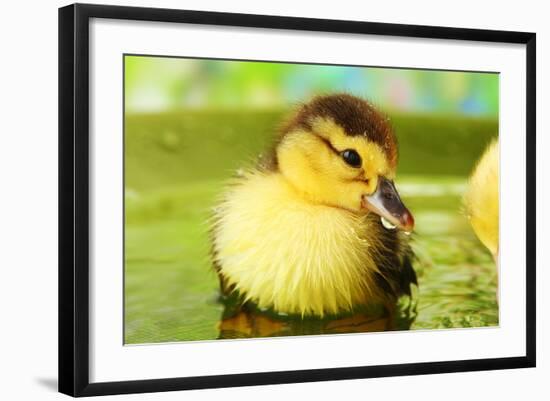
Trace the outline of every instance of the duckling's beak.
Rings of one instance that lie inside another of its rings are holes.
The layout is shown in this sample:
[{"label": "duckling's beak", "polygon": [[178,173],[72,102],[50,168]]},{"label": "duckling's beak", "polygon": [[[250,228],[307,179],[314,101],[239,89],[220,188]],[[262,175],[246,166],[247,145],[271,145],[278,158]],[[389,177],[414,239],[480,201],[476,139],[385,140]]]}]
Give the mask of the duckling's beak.
[{"label": "duckling's beak", "polygon": [[411,213],[402,202],[393,182],[381,176],[378,181],[378,185],[376,191],[370,195],[363,195],[362,200],[362,206],[380,216],[386,228],[398,228],[406,232],[411,232],[414,227],[414,219]]}]

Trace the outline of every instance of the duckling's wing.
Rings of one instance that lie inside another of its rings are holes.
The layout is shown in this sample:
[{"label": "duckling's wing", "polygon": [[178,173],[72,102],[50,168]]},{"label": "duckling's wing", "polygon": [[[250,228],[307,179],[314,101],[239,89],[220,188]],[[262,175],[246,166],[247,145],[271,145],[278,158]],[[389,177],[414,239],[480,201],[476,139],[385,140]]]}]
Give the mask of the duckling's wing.
[{"label": "duckling's wing", "polygon": [[408,253],[404,256],[399,277],[399,291],[401,295],[411,296],[411,285],[418,286],[417,276],[412,264],[412,262],[414,259],[414,254],[411,248],[409,246],[410,253]]},{"label": "duckling's wing", "polygon": [[375,281],[377,285],[382,291],[385,297],[391,300],[395,300],[403,295],[411,296],[411,289],[412,285],[418,285],[416,273],[413,267],[413,263],[415,256],[413,251],[409,244],[408,239],[404,239],[400,233],[396,230],[387,230],[381,227],[380,236],[383,245],[379,251],[373,256],[378,269],[374,276]]}]

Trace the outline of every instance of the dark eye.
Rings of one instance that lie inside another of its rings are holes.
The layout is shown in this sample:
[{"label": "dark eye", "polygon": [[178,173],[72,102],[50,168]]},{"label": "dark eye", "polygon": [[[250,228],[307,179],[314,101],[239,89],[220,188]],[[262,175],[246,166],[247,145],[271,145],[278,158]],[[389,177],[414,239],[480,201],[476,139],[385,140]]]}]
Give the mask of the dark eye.
[{"label": "dark eye", "polygon": [[348,149],[341,152],[342,157],[347,164],[353,167],[357,168],[361,166],[362,162],[360,155],[354,150],[352,149]]}]

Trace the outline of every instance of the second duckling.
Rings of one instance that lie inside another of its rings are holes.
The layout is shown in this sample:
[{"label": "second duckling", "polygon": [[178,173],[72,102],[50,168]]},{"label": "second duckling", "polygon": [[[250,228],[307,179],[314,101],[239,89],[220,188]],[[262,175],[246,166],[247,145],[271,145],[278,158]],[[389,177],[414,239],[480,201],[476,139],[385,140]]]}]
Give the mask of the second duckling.
[{"label": "second duckling", "polygon": [[470,177],[469,184],[464,197],[464,203],[466,212],[474,231],[479,239],[491,253],[495,261],[498,259],[499,237],[499,149],[497,140],[493,140],[487,147],[485,151],[479,160]]}]

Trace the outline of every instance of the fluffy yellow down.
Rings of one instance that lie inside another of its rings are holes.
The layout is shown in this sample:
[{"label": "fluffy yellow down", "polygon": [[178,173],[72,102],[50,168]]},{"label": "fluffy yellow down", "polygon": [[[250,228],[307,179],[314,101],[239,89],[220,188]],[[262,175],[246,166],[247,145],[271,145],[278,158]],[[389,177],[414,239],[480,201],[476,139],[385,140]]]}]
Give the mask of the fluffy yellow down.
[{"label": "fluffy yellow down", "polygon": [[368,250],[377,240],[369,217],[358,215],[344,209],[315,204],[304,200],[279,173],[269,173],[252,172],[233,185],[216,211],[214,254],[223,275],[246,299],[254,301],[261,308],[273,308],[279,312],[306,315],[314,314],[319,316],[350,310],[353,305],[366,303],[376,295],[370,274],[377,269]]},{"label": "fluffy yellow down", "polygon": [[482,243],[488,248],[496,259],[499,243],[499,154],[498,141],[496,140],[489,145],[472,173],[464,200],[468,217],[475,232]]}]

